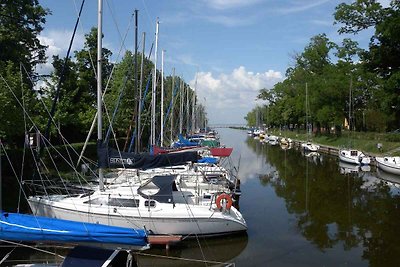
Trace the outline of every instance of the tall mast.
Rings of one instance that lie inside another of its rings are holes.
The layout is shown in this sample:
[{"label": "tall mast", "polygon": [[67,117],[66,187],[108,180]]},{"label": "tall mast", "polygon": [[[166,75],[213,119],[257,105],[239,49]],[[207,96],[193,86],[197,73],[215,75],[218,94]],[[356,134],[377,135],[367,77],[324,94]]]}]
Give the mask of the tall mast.
[{"label": "tall mast", "polygon": [[308,108],[309,110],[308,105],[308,85],[306,82],[306,104],[305,102],[306,106],[306,131],[308,139],[310,139],[309,136],[309,132],[308,117],[308,110],[309,112]]},{"label": "tall mast", "polygon": [[192,123],[191,128],[193,133],[195,132],[196,128],[195,118],[196,102],[196,95],[197,79],[197,72],[196,75],[194,90],[192,101]]},{"label": "tall mast", "polygon": [[164,141],[164,100],[164,56],[165,50],[162,50],[161,61],[161,103],[161,107],[160,130],[160,145],[162,148]]},{"label": "tall mast", "polygon": [[143,31],[142,40],[142,46],[141,65],[140,76],[139,95],[139,104],[138,111],[137,130],[137,146],[139,151],[140,149],[141,143],[140,145],[141,139],[141,103],[142,96],[143,76],[144,59],[145,47],[145,37],[146,33],[144,32]]},{"label": "tall mast", "polygon": [[190,97],[189,95],[190,91],[190,87],[188,85],[186,88],[186,96],[187,94],[186,101],[186,134],[188,134],[190,129],[190,124],[189,126],[190,120],[190,118],[189,114],[190,110],[190,105],[189,101]]},{"label": "tall mast", "polygon": [[155,145],[155,128],[156,130],[155,124],[156,104],[156,96],[157,76],[157,58],[158,40],[159,22],[157,17],[156,27],[155,40],[155,51],[154,70],[153,81],[152,100],[152,104],[151,123],[151,140],[150,145],[153,146]]},{"label": "tall mast", "polygon": [[[98,137],[98,144],[102,144],[103,140],[102,133],[102,10],[103,0],[98,0],[98,19],[97,42],[97,98],[98,120],[98,127],[97,131]],[[99,186],[100,190],[104,190],[104,184],[103,169],[99,167],[98,173],[99,171]]]},{"label": "tall mast", "polygon": [[175,78],[175,68],[173,68],[172,85],[171,89],[172,87],[171,96],[172,102],[171,117],[170,115],[171,121],[171,126],[170,139],[172,143],[173,137],[173,129],[174,107],[174,94]]},{"label": "tall mast", "polygon": [[180,79],[180,104],[179,121],[179,133],[182,134],[183,122],[183,117],[182,119],[183,113],[183,95],[184,97],[183,90],[183,81],[184,80]]},{"label": "tall mast", "polygon": [[139,10],[135,9],[135,28],[134,57],[134,89],[135,95],[134,110],[136,122],[135,125],[136,125],[136,129],[135,138],[136,136],[135,145],[135,152],[138,153],[139,149],[139,144],[137,136],[138,136],[138,130],[139,112],[140,104],[139,106],[140,101],[138,89],[138,85],[137,76],[138,78],[137,71],[137,59],[138,41],[137,43],[138,37],[138,11]]}]

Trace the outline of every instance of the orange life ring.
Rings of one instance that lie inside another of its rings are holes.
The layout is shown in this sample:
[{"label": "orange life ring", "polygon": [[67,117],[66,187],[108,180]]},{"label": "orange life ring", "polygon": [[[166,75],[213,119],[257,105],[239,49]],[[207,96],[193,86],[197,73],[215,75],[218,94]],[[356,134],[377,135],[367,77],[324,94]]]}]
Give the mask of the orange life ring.
[{"label": "orange life ring", "polygon": [[219,195],[216,199],[216,205],[218,209],[221,209],[222,207],[221,201],[224,200],[226,201],[226,206],[225,206],[228,211],[231,207],[233,203],[232,200],[232,198],[227,194],[223,193]]}]

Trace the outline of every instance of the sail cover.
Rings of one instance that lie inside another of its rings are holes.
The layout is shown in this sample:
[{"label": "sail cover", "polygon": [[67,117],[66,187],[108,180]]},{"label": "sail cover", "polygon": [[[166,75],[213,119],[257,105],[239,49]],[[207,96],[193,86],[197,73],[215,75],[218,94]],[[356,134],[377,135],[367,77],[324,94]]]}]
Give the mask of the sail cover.
[{"label": "sail cover", "polygon": [[124,152],[120,152],[114,149],[108,147],[104,145],[98,145],[98,150],[99,168],[120,168],[149,169],[169,166],[173,166],[185,164],[188,162],[196,163],[199,157],[196,151],[190,151],[178,153],[164,154],[155,155],[145,154],[140,154]]},{"label": "sail cover", "polygon": [[147,235],[145,230],[138,229],[134,229],[96,224],[78,222],[37,216],[25,214],[2,212],[0,216],[0,239],[7,240],[33,242],[46,242],[69,243],[76,243],[105,244],[122,245],[132,247],[143,247],[147,246]]}]

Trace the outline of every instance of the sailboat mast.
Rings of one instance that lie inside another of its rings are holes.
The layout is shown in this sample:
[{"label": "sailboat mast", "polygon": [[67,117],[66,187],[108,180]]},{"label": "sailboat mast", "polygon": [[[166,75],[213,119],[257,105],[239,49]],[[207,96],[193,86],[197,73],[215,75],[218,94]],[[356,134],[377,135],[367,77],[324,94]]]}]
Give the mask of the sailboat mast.
[{"label": "sailboat mast", "polygon": [[143,31],[142,40],[142,48],[141,63],[139,91],[139,100],[138,98],[139,104],[138,111],[137,130],[137,142],[138,152],[139,152],[141,145],[141,107],[142,92],[143,80],[143,72],[144,62],[145,42],[145,37],[146,33],[144,32]]},{"label": "sailboat mast", "polygon": [[172,85],[171,96],[172,102],[171,117],[170,115],[171,121],[171,126],[170,139],[172,143],[173,137],[173,128],[174,120],[173,122],[174,114],[174,94],[175,78],[175,68],[173,68]]},{"label": "sailboat mast", "polygon": [[138,76],[137,65],[138,35],[138,10],[136,9],[134,10],[135,18],[135,37],[134,46],[135,44],[134,51],[134,90],[135,100],[134,109],[136,120],[136,124],[135,122],[136,127],[136,131],[135,135],[136,139],[135,146],[135,152],[138,153],[139,149],[139,145],[137,135],[138,137],[138,123],[139,117],[140,101],[138,89],[138,79],[137,81]]},{"label": "sailboat mast", "polygon": [[155,124],[156,104],[156,96],[157,76],[157,56],[158,42],[159,22],[157,17],[156,27],[155,40],[155,50],[154,69],[153,81],[152,100],[152,104],[151,123],[151,140],[150,145],[153,146],[155,145],[155,128],[156,130]]},{"label": "sailboat mast", "polygon": [[186,132],[188,135],[190,128],[190,124],[189,126],[190,120],[190,115],[189,117],[190,110],[189,101],[190,97],[189,95],[190,91],[190,87],[188,85],[186,88],[186,96],[187,94],[186,103]]},{"label": "sailboat mast", "polygon": [[161,63],[161,109],[160,134],[160,146],[163,147],[164,139],[164,99],[164,56],[165,50],[162,50]]},{"label": "sailboat mast", "polygon": [[182,134],[183,122],[183,117],[182,119],[183,113],[183,95],[184,97],[183,90],[183,81],[184,80],[180,79],[180,104],[179,121],[179,133]]},{"label": "sailboat mast", "polygon": [[309,132],[308,117],[309,108],[308,105],[308,85],[306,82],[306,104],[305,102],[306,110],[306,132],[309,140]]},{"label": "sailboat mast", "polygon": [[195,113],[196,99],[196,95],[197,79],[197,74],[196,72],[196,76],[194,90],[192,101],[192,123],[191,128],[193,133],[194,133],[196,129],[195,120]]},{"label": "sailboat mast", "polygon": [[[98,0],[98,19],[97,42],[97,99],[98,121],[98,126],[97,130],[98,138],[98,144],[102,144],[103,140],[102,131],[102,12],[103,0]],[[103,169],[100,167],[98,171],[99,175],[99,186],[100,190],[104,190],[104,184]]]}]

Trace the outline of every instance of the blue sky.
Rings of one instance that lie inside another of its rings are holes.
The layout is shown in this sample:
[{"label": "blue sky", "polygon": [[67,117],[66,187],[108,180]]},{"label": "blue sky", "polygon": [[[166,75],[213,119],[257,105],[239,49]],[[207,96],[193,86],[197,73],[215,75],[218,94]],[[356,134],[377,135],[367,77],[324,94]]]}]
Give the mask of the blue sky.
[{"label": "blue sky", "polygon": [[[292,56],[296,53],[301,52],[313,36],[324,32],[333,42],[340,43],[344,37],[337,34],[338,25],[333,25],[333,14],[336,6],[342,2],[350,3],[353,1],[329,0],[155,0],[103,0],[104,11],[103,24],[104,40],[102,44],[113,52],[112,61],[118,61],[126,49],[133,51],[133,21],[132,14],[135,9],[139,9],[139,39],[142,31],[146,32],[147,54],[154,39],[156,19],[159,16],[160,26],[158,66],[161,66],[161,49],[165,49],[164,69],[165,75],[170,75],[174,66],[178,75],[182,76],[193,88],[197,76],[197,91],[200,101],[206,105],[210,123],[245,123],[244,117],[256,104],[255,99],[260,88],[272,88],[275,83],[281,81],[287,68],[293,63]],[[48,55],[58,54],[65,57],[81,0],[39,0],[40,4],[52,10],[52,15],[47,17],[47,22],[41,36],[41,42],[49,46]],[[97,0],[87,0],[73,49],[82,49],[84,40],[84,34],[89,32],[90,28],[97,25]],[[367,32],[351,37],[359,42],[361,47],[366,48],[371,34]],[[39,72],[49,72],[52,68],[46,63]],[[388,6],[389,0],[380,0],[384,6]]]}]

